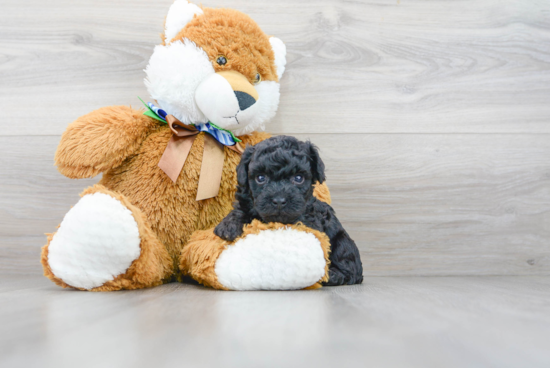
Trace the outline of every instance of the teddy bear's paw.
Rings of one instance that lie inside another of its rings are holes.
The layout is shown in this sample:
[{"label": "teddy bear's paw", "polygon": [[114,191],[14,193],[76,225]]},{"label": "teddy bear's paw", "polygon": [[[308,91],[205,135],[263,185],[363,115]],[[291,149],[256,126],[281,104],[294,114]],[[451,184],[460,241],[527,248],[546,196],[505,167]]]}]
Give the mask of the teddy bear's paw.
[{"label": "teddy bear's paw", "polygon": [[264,230],[257,234],[250,234],[236,242],[221,253],[215,265],[215,271],[219,283],[230,290],[287,290],[302,289],[318,282],[325,274],[326,260],[319,240],[313,234],[290,228],[283,228],[275,230]]},{"label": "teddy bear's paw", "polygon": [[66,214],[57,232],[54,236],[49,245],[48,263],[54,275],[70,286],[86,289],[90,289],[100,286],[126,271],[133,261],[140,256],[140,236],[137,224],[130,210],[115,198],[103,193],[94,193],[85,196]]}]

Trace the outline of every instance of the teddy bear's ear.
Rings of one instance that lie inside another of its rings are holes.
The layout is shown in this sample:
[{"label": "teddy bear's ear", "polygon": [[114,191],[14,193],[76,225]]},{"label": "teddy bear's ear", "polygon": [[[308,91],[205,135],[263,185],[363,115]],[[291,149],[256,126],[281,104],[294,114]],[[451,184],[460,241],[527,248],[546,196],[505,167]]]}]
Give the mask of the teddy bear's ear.
[{"label": "teddy bear's ear", "polygon": [[275,56],[275,63],[277,71],[278,78],[280,79],[285,71],[286,59],[286,47],[284,43],[278,38],[274,37],[270,37],[269,41],[274,52]]},{"label": "teddy bear's ear", "polygon": [[186,0],[176,0],[171,6],[167,15],[165,23],[165,33],[166,43],[170,43],[170,42],[193,18],[195,14],[202,15],[203,11],[197,5],[190,3]]}]

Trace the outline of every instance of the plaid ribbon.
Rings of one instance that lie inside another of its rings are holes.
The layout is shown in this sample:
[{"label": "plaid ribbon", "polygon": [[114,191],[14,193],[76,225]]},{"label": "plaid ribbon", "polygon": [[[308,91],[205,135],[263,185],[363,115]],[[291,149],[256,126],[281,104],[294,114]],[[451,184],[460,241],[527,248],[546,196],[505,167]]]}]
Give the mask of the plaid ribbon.
[{"label": "plaid ribbon", "polygon": [[[233,133],[216,126],[213,123],[209,122],[208,123],[198,124],[192,124],[198,131],[208,133],[213,137],[220,143],[226,146],[232,146],[241,141],[241,140],[234,136]],[[166,122],[166,117],[168,114],[162,109],[150,102],[148,102],[147,107],[157,116],[161,119]]]},{"label": "plaid ribbon", "polygon": [[197,190],[196,201],[212,198],[218,195],[223,172],[224,156],[224,146],[225,146],[241,155],[244,150],[240,144],[241,140],[234,136],[232,132],[219,127],[210,122],[202,124],[185,124],[172,115],[168,114],[163,110],[151,103],[147,104],[139,98],[147,108],[145,115],[167,124],[171,130],[172,134],[158,165],[172,181],[176,183],[186,161],[195,139],[200,132],[209,133],[204,135],[204,144],[200,175]]}]

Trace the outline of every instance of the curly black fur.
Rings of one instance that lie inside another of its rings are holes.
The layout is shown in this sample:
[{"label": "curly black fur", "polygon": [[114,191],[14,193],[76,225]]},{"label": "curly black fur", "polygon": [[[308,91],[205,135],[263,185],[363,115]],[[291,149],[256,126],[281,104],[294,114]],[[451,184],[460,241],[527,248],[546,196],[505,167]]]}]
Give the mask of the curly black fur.
[{"label": "curly black fur", "polygon": [[302,142],[290,136],[276,136],[246,148],[237,169],[238,186],[233,210],[215,229],[215,234],[225,240],[232,241],[242,234],[244,225],[249,224],[254,218],[264,222],[277,222],[288,224],[300,222],[309,227],[325,233],[329,237],[331,245],[329,279],[326,285],[357,284],[363,282],[362,266],[358,249],[337,218],[332,207],[313,196],[313,183],[325,181],[324,165],[315,146],[309,142]]}]

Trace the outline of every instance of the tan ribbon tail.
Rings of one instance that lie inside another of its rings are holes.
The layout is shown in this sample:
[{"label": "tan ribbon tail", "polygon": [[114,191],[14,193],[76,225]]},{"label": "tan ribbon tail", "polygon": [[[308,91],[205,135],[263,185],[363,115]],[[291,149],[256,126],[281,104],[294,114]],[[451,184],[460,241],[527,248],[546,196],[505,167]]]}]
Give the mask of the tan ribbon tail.
[{"label": "tan ribbon tail", "polygon": [[194,141],[196,135],[180,137],[173,135],[170,139],[164,152],[158,164],[159,168],[161,168],[174,183],[176,182],[181,172]]},{"label": "tan ribbon tail", "polygon": [[239,142],[236,142],[236,144],[232,146],[226,146],[230,149],[236,152],[240,155],[242,155],[244,153],[244,149],[240,144]]},{"label": "tan ribbon tail", "polygon": [[173,134],[179,137],[189,136],[198,134],[199,132],[196,127],[191,125],[187,125],[183,123],[172,115],[167,115],[166,120]]},{"label": "tan ribbon tail", "polygon": [[208,134],[204,134],[204,149],[200,175],[196,200],[199,201],[217,196],[220,187],[224,161],[224,146]]}]

